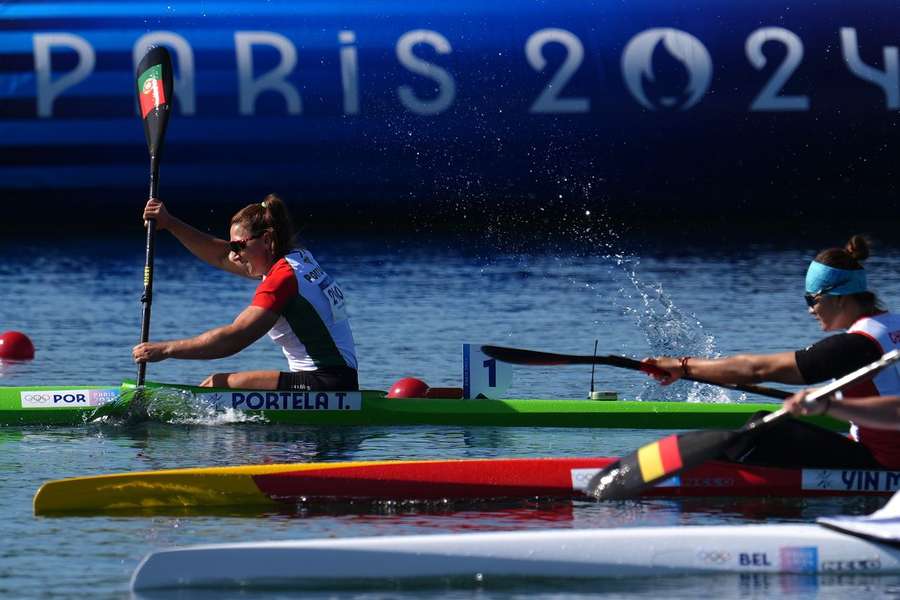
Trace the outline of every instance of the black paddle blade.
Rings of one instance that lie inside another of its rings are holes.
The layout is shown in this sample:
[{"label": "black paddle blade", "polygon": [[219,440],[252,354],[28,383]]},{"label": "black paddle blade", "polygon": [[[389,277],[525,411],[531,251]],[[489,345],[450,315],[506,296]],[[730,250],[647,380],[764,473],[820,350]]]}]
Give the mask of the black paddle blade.
[{"label": "black paddle blade", "polygon": [[535,366],[550,366],[565,365],[598,364],[640,371],[650,374],[665,374],[665,372],[658,368],[640,361],[621,356],[609,355],[570,355],[488,345],[483,345],[481,348],[483,353],[497,360],[508,363]]},{"label": "black paddle blade", "polygon": [[716,458],[734,442],[739,432],[720,430],[709,430],[705,431],[693,431],[682,434],[674,434],[644,446],[633,453],[622,458],[598,473],[587,484],[585,493],[601,500],[608,500],[632,498],[638,495],[646,488],[714,458]]},{"label": "black paddle blade", "polygon": [[[487,355],[507,363],[535,366],[575,365],[586,364],[598,364],[640,371],[653,376],[668,376],[667,372],[652,364],[617,355],[606,355],[596,356],[559,354],[530,350],[484,345],[481,350]],[[696,377],[683,377],[682,379],[747,393],[757,394],[780,399],[785,399],[791,396],[791,392],[756,385],[720,383]]]},{"label": "black paddle blade", "polygon": [[483,353],[497,360],[513,364],[541,366],[585,364],[594,364],[594,356],[582,356],[566,355],[537,351],[488,345],[483,345],[481,348]]},{"label": "black paddle blade", "polygon": [[161,152],[172,104],[174,99],[172,62],[168,50],[162,47],[152,47],[139,63],[136,75],[136,87],[140,109],[150,156],[159,158]]}]

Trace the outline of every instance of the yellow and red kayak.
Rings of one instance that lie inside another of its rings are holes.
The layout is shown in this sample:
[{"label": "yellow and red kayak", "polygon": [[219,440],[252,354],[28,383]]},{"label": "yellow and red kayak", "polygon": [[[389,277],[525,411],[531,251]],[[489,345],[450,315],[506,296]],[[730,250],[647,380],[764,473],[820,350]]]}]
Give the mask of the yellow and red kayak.
[{"label": "yellow and red kayak", "polygon": [[[34,497],[34,513],[129,511],[167,507],[215,507],[245,505],[274,505],[316,498],[406,500],[520,498],[538,497],[557,498],[582,498],[584,485],[601,469],[612,463],[615,458],[511,458],[503,459],[470,459],[280,464],[178,469],[82,477],[46,482]],[[712,461],[699,466],[647,490],[647,496],[769,496],[773,497],[887,495],[900,489],[900,471],[836,469],[781,469]]]}]

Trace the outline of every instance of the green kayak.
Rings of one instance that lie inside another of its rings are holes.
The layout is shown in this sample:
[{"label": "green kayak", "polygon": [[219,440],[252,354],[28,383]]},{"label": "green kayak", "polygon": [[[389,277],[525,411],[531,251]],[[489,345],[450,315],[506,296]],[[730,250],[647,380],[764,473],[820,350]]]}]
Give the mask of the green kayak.
[{"label": "green kayak", "polygon": [[[305,425],[417,425],[573,427],[659,429],[734,428],[742,425],[755,411],[776,409],[780,403],[701,403],[621,400],[607,401],[564,399],[484,399],[388,398],[383,391],[370,390],[351,392],[294,392],[217,389],[175,384],[149,382],[140,397],[145,402],[151,419],[163,422],[202,418],[214,414],[233,415],[235,421]],[[97,412],[114,417],[127,411],[135,395],[134,382],[126,381],[119,386],[68,386],[0,387],[0,425],[74,425],[84,423]],[[846,429],[846,424],[825,417],[811,420],[836,430]]]}]

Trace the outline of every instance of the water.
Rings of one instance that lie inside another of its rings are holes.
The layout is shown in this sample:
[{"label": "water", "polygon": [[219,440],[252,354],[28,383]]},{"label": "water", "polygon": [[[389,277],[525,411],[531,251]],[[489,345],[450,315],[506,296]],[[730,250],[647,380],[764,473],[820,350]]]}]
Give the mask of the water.
[{"label": "water", "polygon": [[[0,531],[0,595],[23,598],[89,595],[102,598],[125,598],[130,574],[142,556],[152,549],[196,543],[361,535],[539,528],[808,521],[822,514],[861,514],[878,508],[880,501],[860,499],[655,500],[597,504],[586,502],[311,504],[272,509],[238,508],[209,513],[173,512],[131,517],[34,518],[30,500],[41,482],[62,477],[136,470],[271,462],[463,457],[616,455],[663,435],[664,431],[531,429],[462,427],[318,428],[240,424],[164,425],[151,423],[136,427],[0,428],[0,489],[6,510]],[[345,235],[307,239],[315,256],[340,282],[350,301],[363,387],[384,389],[401,376],[417,376],[434,386],[460,386],[462,342],[490,343],[589,355],[597,338],[600,352],[640,357],[655,353],[707,355],[788,350],[802,347],[823,336],[801,300],[805,265],[822,240],[710,247],[666,242],[638,243],[609,236],[590,244],[562,245],[541,240],[383,239]],[[38,350],[34,362],[0,365],[0,385],[113,384],[136,373],[129,354],[138,337],[143,246],[139,237],[84,236],[67,239],[5,239],[0,242],[0,328],[26,331]],[[852,593],[897,594],[900,579],[887,577],[786,578],[763,576],[595,582],[461,581],[333,592],[302,591],[303,597],[467,597],[514,598],[526,595],[580,598],[595,595],[635,598],[718,596],[840,597]],[[228,323],[250,300],[255,283],[225,274],[196,261],[163,234],[158,247],[151,333],[154,339],[182,337]],[[169,361],[148,365],[149,379],[185,383],[198,382],[213,371],[284,368],[280,352],[265,338],[237,356],[213,362]],[[685,382],[664,389],[635,372],[600,367],[596,387],[617,390],[621,397],[699,401],[742,401],[744,396]],[[590,384],[590,367],[517,368],[508,397],[585,397]],[[900,294],[900,282],[893,276],[900,261],[900,248],[880,247],[869,263],[871,286],[889,302]],[[298,592],[263,593],[260,597],[298,597]]]}]

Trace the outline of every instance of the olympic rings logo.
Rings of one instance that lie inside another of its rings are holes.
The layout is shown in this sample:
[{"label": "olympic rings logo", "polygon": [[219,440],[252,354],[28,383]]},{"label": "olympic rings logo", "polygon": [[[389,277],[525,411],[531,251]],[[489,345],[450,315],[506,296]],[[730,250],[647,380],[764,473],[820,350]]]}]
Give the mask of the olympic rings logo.
[{"label": "olympic rings logo", "polygon": [[735,487],[736,483],[733,478],[725,477],[709,477],[707,478],[693,478],[685,480],[685,487],[724,488]]},{"label": "olympic rings logo", "polygon": [[584,468],[580,469],[571,469],[570,473],[572,478],[573,489],[578,490],[584,490],[589,482],[600,470],[596,468]]},{"label": "olympic rings logo", "polygon": [[50,393],[24,392],[22,394],[22,400],[34,403],[48,403],[53,402],[54,394]]},{"label": "olympic rings logo", "polygon": [[731,560],[731,554],[726,551],[718,551],[714,550],[712,551],[700,551],[696,554],[698,559],[704,562],[716,564],[723,564]]},{"label": "olympic rings logo", "polygon": [[45,392],[22,392],[20,397],[23,405],[28,404],[46,405],[59,403],[72,404],[80,404],[88,402],[87,396],[84,392],[64,391],[47,391]]}]

